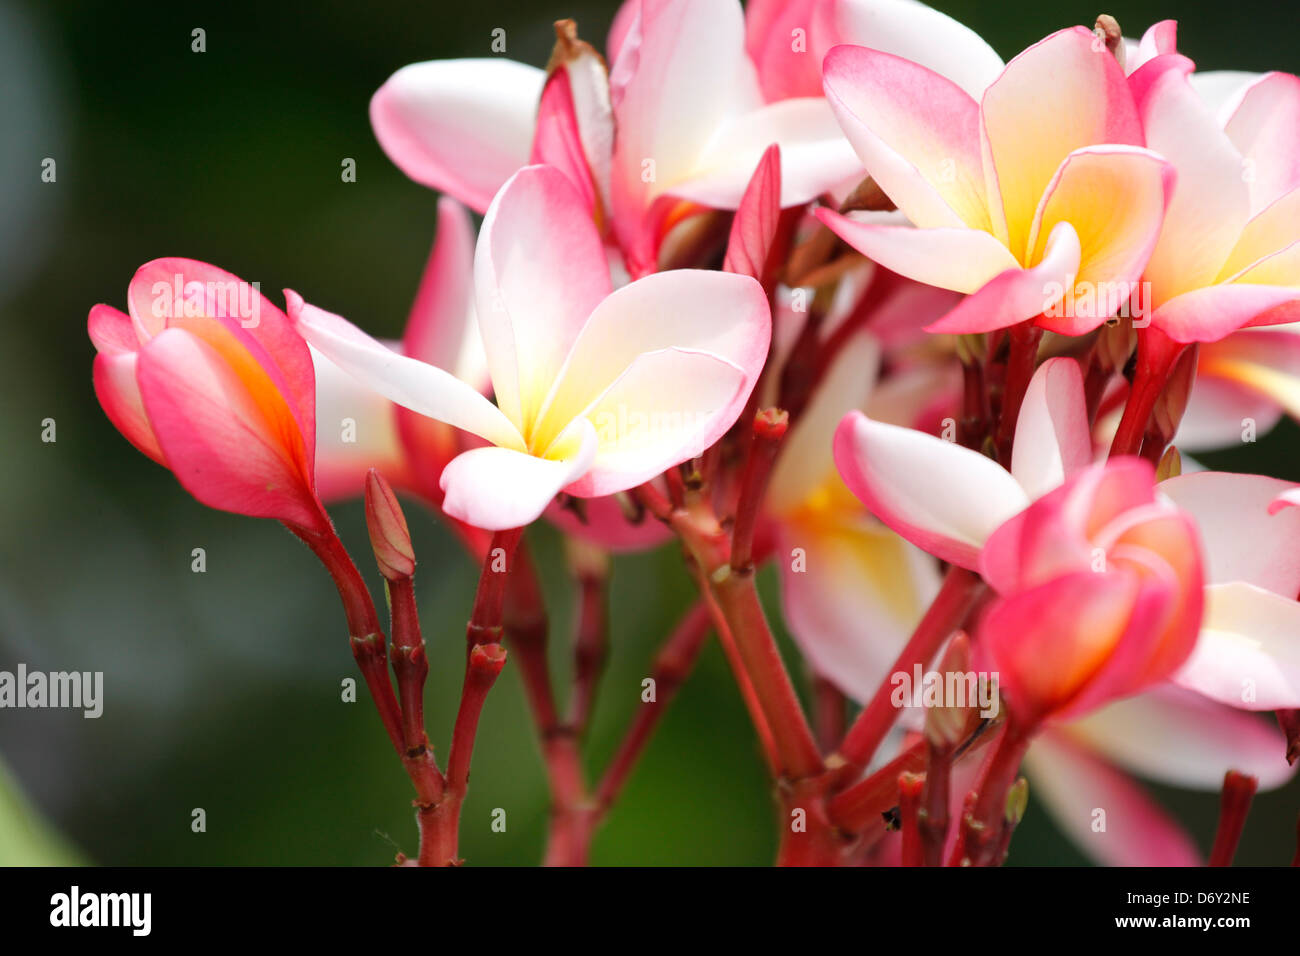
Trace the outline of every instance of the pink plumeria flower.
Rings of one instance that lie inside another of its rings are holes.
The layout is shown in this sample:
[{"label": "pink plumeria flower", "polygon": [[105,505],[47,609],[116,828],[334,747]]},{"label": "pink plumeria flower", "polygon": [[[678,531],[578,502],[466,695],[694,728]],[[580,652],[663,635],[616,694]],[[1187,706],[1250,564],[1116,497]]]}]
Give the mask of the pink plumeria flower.
[{"label": "pink plumeria flower", "polygon": [[399,405],[469,432],[490,444],[458,454],[442,471],[443,508],[449,515],[488,531],[530,524],[560,490],[579,497],[600,497],[634,487],[711,446],[738,417],[767,356],[771,314],[761,286],[750,277],[691,270],[659,273],[613,291],[601,239],[568,178],[552,168],[527,167],[511,177],[488,209],[474,258],[478,322],[496,403],[447,371],[385,348],[343,319],[306,304],[294,316],[305,338],[342,368]]},{"label": "pink plumeria flower", "polygon": [[977,102],[966,90],[919,64],[878,51],[849,46],[836,47],[826,56],[825,93],[866,169],[916,228],[885,224],[820,208],[817,215],[850,245],[894,271],[916,280],[971,295],[930,329],[937,332],[984,332],[1031,320],[1050,330],[1077,336],[1098,326],[1127,301],[1155,244],[1173,182],[1171,166],[1146,148],[1135,102],[1116,60],[1089,30],[1079,27],[1055,33],[1013,59]]},{"label": "pink plumeria flower", "polygon": [[[984,569],[983,549],[996,531],[1036,500],[1086,468],[1093,459],[1093,445],[1088,432],[1081,374],[1073,359],[1059,358],[1043,362],[1032,380],[1018,421],[1010,472],[981,454],[934,436],[877,421],[858,413],[847,415],[836,432],[836,463],[850,489],[888,526],[937,557],[973,570]],[[1205,621],[1194,653],[1173,680],[1234,708],[1261,710],[1300,707],[1300,643],[1291,636],[1300,632],[1300,549],[1300,510],[1269,515],[1270,503],[1294,485],[1262,476],[1201,472],[1161,481],[1158,492],[1194,520],[1205,547]]]},{"label": "pink plumeria flower", "polygon": [[1152,465],[1138,458],[1119,458],[1085,468],[999,527],[980,552],[979,571],[998,596],[980,620],[975,650],[985,669],[995,672],[1012,717],[1024,728],[1079,716],[1103,704],[1165,681],[1187,660],[1196,642],[1202,615],[1203,577],[1199,540],[1194,522],[1174,505],[1157,496]]},{"label": "pink plumeria flower", "polygon": [[128,314],[103,304],[91,308],[87,330],[98,351],[94,364],[95,392],[112,423],[141,451],[169,469],[195,498],[211,507],[252,516],[276,518],[312,532],[325,530],[330,523],[315,493],[314,472],[316,402],[312,361],[307,347],[282,312],[263,297],[257,287],[209,264],[181,258],[151,260],[137,271],[128,288]]},{"label": "pink plumeria flower", "polygon": [[[606,46],[609,68],[592,47],[575,40],[564,23],[550,73],[500,58],[435,61],[410,65],[395,73],[374,96],[370,113],[377,138],[392,160],[415,181],[446,191],[481,211],[509,175],[527,162],[551,164],[568,174],[605,235],[620,247],[632,276],[653,271],[661,242],[679,222],[704,208],[735,209],[762,151],[775,142],[785,151],[781,205],[797,205],[860,180],[863,172],[823,98],[820,77],[822,56],[833,42],[861,43],[922,61],[975,95],[996,76],[1002,62],[984,42],[958,23],[922,5],[901,0],[820,0],[776,11],[774,4],[754,4],[743,14],[738,0],[627,0],[617,14]],[[807,29],[801,39],[790,31]]]},{"label": "pink plumeria flower", "polygon": [[1176,342],[1214,341],[1243,326],[1300,320],[1300,138],[1300,78],[1286,73],[1267,73],[1247,83],[1216,84],[1209,89],[1220,94],[1235,85],[1231,99],[1217,109],[1192,83],[1194,63],[1173,51],[1171,28],[1157,52],[1129,77],[1140,112],[1148,145],[1171,161],[1177,171],[1177,185],[1167,211],[1164,228],[1142,276],[1150,289],[1151,324]]},{"label": "pink plumeria flower", "polygon": [[860,166],[819,99],[764,105],[754,67],[745,53],[743,14],[739,0],[648,0],[629,4],[621,11],[611,38],[608,76],[591,48],[579,49],[563,66],[562,82],[547,85],[544,71],[501,59],[436,61],[403,67],[376,94],[370,110],[375,133],[390,158],[416,181],[447,191],[481,211],[504,179],[530,160],[557,165],[573,178],[587,209],[599,210],[627,257],[633,276],[653,270],[659,241],[680,215],[683,201],[734,210],[762,153],[772,142],[781,144],[787,157],[783,203],[802,203],[852,176]]}]

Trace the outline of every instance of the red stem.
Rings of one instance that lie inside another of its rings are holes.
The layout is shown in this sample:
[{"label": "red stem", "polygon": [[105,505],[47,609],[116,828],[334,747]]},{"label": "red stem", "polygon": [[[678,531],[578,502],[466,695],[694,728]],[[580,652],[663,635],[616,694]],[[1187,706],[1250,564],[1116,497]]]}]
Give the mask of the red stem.
[{"label": "red stem", "polygon": [[512,652],[518,664],[537,733],[551,797],[552,817],[545,861],[546,865],[581,865],[586,862],[590,828],[584,818],[590,814],[577,740],[570,727],[561,722],[553,694],[547,657],[548,625],[540,588],[528,550],[521,546],[518,550],[509,590],[505,623]]},{"label": "red stem", "polygon": [[391,617],[393,670],[396,679],[399,702],[403,720],[403,736],[406,754],[410,756],[425,749],[428,743],[424,727],[423,692],[428,672],[428,661],[419,623],[412,578],[407,577],[388,582]]},{"label": "red stem", "polygon": [[828,803],[828,815],[836,826],[848,833],[861,833],[882,823],[881,815],[890,809],[897,801],[899,775],[904,772],[917,772],[925,769],[926,747],[924,740],[918,740],[901,751],[899,755],[876,771],[834,796]]},{"label": "red stem", "polygon": [[1225,867],[1230,866],[1237,850],[1258,784],[1257,778],[1230,769],[1225,775],[1221,799],[1219,823],[1208,863],[1212,867]]},{"label": "red stem", "polygon": [[351,649],[394,748],[400,756],[404,751],[401,714],[388,672],[386,644],[371,597],[359,572],[330,523],[326,532],[315,532],[287,523],[286,527],[307,544],[331,575],[343,603],[349,629]]},{"label": "red stem", "polygon": [[1110,457],[1138,454],[1156,402],[1176,361],[1186,346],[1175,342],[1157,328],[1149,327],[1139,331],[1133,383],[1109,453]]},{"label": "red stem", "polygon": [[772,732],[752,681],[749,676],[725,616],[718,604],[698,563],[688,555],[687,559],[701,596],[711,616],[718,639],[749,715],[769,770],[773,777],[779,776],[780,762]]},{"label": "red stem", "polygon": [[950,865],[986,866],[996,861],[1003,843],[1007,794],[1016,778],[1020,764],[1032,735],[1008,720],[983,767],[974,791],[975,797],[971,810],[963,816],[962,826]]},{"label": "red stem", "polygon": [[926,779],[924,775],[908,772],[904,772],[899,775],[897,782],[899,795],[899,813],[902,842],[901,853],[901,864],[906,867],[917,867],[924,865],[922,837],[920,827],[920,810],[922,794]]},{"label": "red stem", "polygon": [[514,563],[514,555],[522,535],[522,527],[494,532],[484,562],[467,631],[467,639],[470,649],[476,644],[496,643],[500,640],[507,582]]},{"label": "red stem", "polygon": [[1009,349],[1002,400],[996,437],[996,443],[1001,460],[1008,462],[1020,408],[1036,367],[1038,348],[1044,331],[1031,320],[1009,328]]},{"label": "red stem", "polygon": [[578,575],[579,606],[577,631],[574,646],[574,685],[570,703],[568,722],[575,734],[581,735],[587,725],[594,702],[597,682],[607,657],[607,576],[585,570]]},{"label": "red stem", "polygon": [[752,435],[737,505],[731,545],[731,567],[738,571],[752,570],[752,544],[768,479],[780,444],[786,433],[789,422],[787,413],[779,409],[769,408],[758,413],[753,420]]}]

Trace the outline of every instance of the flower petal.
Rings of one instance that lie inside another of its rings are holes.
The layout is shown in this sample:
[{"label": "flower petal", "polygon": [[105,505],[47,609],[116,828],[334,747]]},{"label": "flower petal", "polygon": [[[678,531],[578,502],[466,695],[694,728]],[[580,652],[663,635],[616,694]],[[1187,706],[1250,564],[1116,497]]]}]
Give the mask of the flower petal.
[{"label": "flower petal", "polygon": [[1028,386],[1017,421],[1010,471],[1031,498],[1040,497],[1060,485],[1069,477],[1092,461],[1092,448],[1082,375],[1077,362],[1069,358],[1053,358],[1047,360],[1037,369]]},{"label": "flower petal", "polygon": [[1041,199],[1065,158],[1076,150],[1097,144],[1143,145],[1142,128],[1123,72],[1104,46],[1096,50],[1092,33],[1081,26],[1056,32],[1015,57],[984,94],[980,110],[990,178],[987,188],[991,206],[1000,194],[1003,219],[993,210],[995,232],[1004,221],[1008,247],[1015,253],[1028,249],[1031,228]]},{"label": "flower petal", "polygon": [[139,451],[160,464],[165,464],[164,457],[144,409],[136,376],[137,352],[105,352],[96,355],[93,366],[93,382],[96,395],[110,421]]},{"label": "flower petal", "polygon": [[982,454],[917,431],[876,422],[855,411],[845,416],[835,434],[834,451],[837,468],[848,487],[880,520],[920,548],[944,560],[972,569],[976,567],[980,548],[997,527],[1028,505],[1029,498],[1008,472]]},{"label": "flower petal", "polygon": [[1284,308],[1300,301],[1300,288],[1233,282],[1192,289],[1160,305],[1151,316],[1150,323],[1177,342],[1214,342],[1265,317],[1280,323],[1296,319]]},{"label": "flower petal", "polygon": [[1241,581],[1291,598],[1300,592],[1300,511],[1290,509],[1271,515],[1268,507],[1277,496],[1298,485],[1266,476],[1205,471],[1178,476],[1160,483],[1159,490],[1194,518],[1202,538],[1207,584],[1224,584]]},{"label": "flower petal", "polygon": [[1157,154],[1142,148],[1121,146],[1095,146],[1074,151],[1063,162],[1039,206],[1030,240],[1029,262],[1039,262],[1051,231],[1061,222],[1068,222],[1079,238],[1081,250],[1078,271],[1073,277],[1076,294],[1068,300],[1069,309],[1045,309],[1049,318],[1065,312],[1045,325],[1062,334],[1084,334],[1113,315],[1138,290],[1138,281],[1160,235],[1164,212],[1173,190],[1174,168]]},{"label": "flower petal", "polygon": [[1201,866],[1202,860],[1193,841],[1183,828],[1156,803],[1136,781],[1057,732],[1040,734],[1026,754],[1024,765],[1034,793],[1039,794],[1052,817],[1083,852],[1103,864],[1113,866]]},{"label": "flower petal", "polygon": [[776,234],[780,212],[781,168],[780,147],[774,144],[766,149],[753,172],[733,220],[723,267],[724,271],[748,275],[763,283],[768,271],[767,262]]},{"label": "flower petal", "polygon": [[1003,61],[988,43],[973,31],[956,20],[927,5],[906,0],[848,0],[833,5],[842,41],[891,53],[936,71],[956,84],[972,97],[977,97],[1002,73]]},{"label": "flower petal", "polygon": [[[642,245],[643,218],[654,200],[688,177],[714,134],[733,119],[761,104],[756,73],[744,50],[744,24],[741,6],[733,0],[665,0],[641,6],[637,23],[629,27],[609,74],[616,129],[610,193],[615,227],[625,250]],[[751,171],[758,158],[757,152],[745,165]]]},{"label": "flower petal", "polygon": [[530,166],[519,171],[502,187],[485,216],[475,258],[477,315],[498,404],[524,435],[528,435],[571,345],[598,304],[610,293],[611,281],[603,244],[572,183],[557,170],[544,166]]},{"label": "flower petal", "polygon": [[561,449],[556,449],[555,457],[545,458],[501,447],[475,448],[456,457],[443,469],[440,484],[445,495],[442,507],[447,514],[477,528],[493,531],[526,526],[540,516],[555,495],[586,472],[594,457],[597,445],[594,429],[585,420],[580,422]]},{"label": "flower petal", "polygon": [[457,374],[462,374],[462,355],[470,348],[481,349],[473,313],[474,308],[472,283],[474,243],[473,228],[465,208],[455,200],[445,196],[439,199],[436,237],[403,333],[402,352],[407,356]]},{"label": "flower petal", "polygon": [[1173,678],[1177,684],[1236,708],[1267,710],[1300,708],[1300,602],[1242,582],[1215,585],[1206,589],[1207,604],[1200,635],[1191,657]]},{"label": "flower petal", "polygon": [[618,379],[581,414],[595,426],[599,448],[588,472],[567,490],[577,497],[597,497],[632,488],[695,456],[716,442],[735,422],[747,400],[754,381],[742,369],[711,353],[671,348],[639,354]]},{"label": "flower petal", "polygon": [[1058,732],[1127,770],[1151,780],[1174,786],[1217,792],[1222,786],[1224,774],[1231,768],[1257,777],[1262,789],[1272,789],[1286,782],[1294,773],[1285,760],[1286,743],[1274,721],[1208,700],[1201,695],[1166,684],[1134,697],[1118,701],[1076,721],[1061,726]]},{"label": "flower petal", "polygon": [[[780,571],[783,613],[789,628],[814,670],[856,701],[867,701],[887,676],[890,667],[940,586],[935,560],[862,513],[854,519],[846,517],[831,522],[795,521],[782,526],[777,564]],[[795,548],[802,550],[802,563],[792,559]]]},{"label": "flower petal", "polygon": [[852,247],[890,270],[919,282],[962,293],[973,293],[1007,270],[1018,268],[1018,263],[1002,243],[987,232],[963,227],[926,229],[870,223],[823,207],[813,210],[818,219]]},{"label": "flower petal", "polygon": [[295,294],[290,309],[302,334],[313,346],[366,387],[411,410],[470,432],[498,445],[523,450],[524,442],[515,426],[479,392],[447,371],[395,352],[370,337],[343,318],[302,302]]},{"label": "flower petal", "polygon": [[671,195],[716,208],[732,209],[738,206],[755,165],[769,145],[778,144],[783,158],[780,198],[782,208],[806,203],[863,172],[860,161],[849,146],[825,101],[819,97],[784,100],[747,112],[720,129],[687,174],[669,188]]},{"label": "flower petal", "polygon": [[758,282],[747,276],[701,270],[677,270],[650,275],[613,292],[598,305],[579,334],[561,370],[537,427],[537,440],[544,442],[564,428],[607,390],[642,353],[678,349],[708,353],[743,371],[745,394],[751,390],[767,358],[771,321],[769,303]]},{"label": "flower petal", "polygon": [[134,274],[128,289],[128,309],[138,326],[154,327],[154,323],[183,326],[195,320],[211,319],[222,325],[263,371],[286,402],[301,434],[307,439],[304,450],[309,469],[314,455],[315,414],[315,377],[308,349],[286,315],[261,294],[260,283],[251,283],[208,263],[169,256],[146,263]]},{"label": "flower petal", "polygon": [[1178,175],[1173,196],[1166,210],[1164,230],[1143,275],[1152,285],[1153,301],[1158,305],[1184,292],[1213,284],[1250,215],[1250,200],[1242,172],[1242,158],[1219,125],[1215,117],[1186,79],[1193,66],[1184,56],[1159,56],[1140,69],[1132,78],[1144,124],[1147,145],[1173,163]]},{"label": "flower petal", "polygon": [[861,331],[844,344],[826,373],[817,384],[804,410],[796,419],[782,443],[768,486],[767,503],[769,509],[778,514],[799,508],[831,478],[837,480],[832,446],[837,425],[850,410],[863,410],[874,388],[880,363],[880,345],[871,335]]},{"label": "flower petal", "polygon": [[1279,71],[1263,74],[1245,90],[1234,111],[1225,124],[1224,131],[1243,158],[1248,177],[1252,208],[1258,210],[1300,186],[1300,77]]},{"label": "flower petal", "polygon": [[1293,245],[1300,240],[1300,189],[1293,189],[1265,207],[1247,222],[1217,277],[1222,281],[1226,281],[1246,271],[1252,266]]},{"label": "flower petal", "polygon": [[941,75],[903,58],[863,47],[841,45],[828,52],[823,66],[827,98],[845,134],[870,176],[916,226],[923,228],[961,227],[986,230],[990,227],[980,155],[978,106],[969,94]]},{"label": "flower petal", "polygon": [[409,65],[395,72],[376,93],[370,104],[371,122],[378,142],[395,165],[416,182],[448,193],[482,213],[505,180],[527,162],[534,130],[535,114],[545,77],[543,70],[502,58],[437,60]]},{"label": "flower petal", "polygon": [[144,406],[167,464],[184,487],[200,502],[215,508],[257,517],[273,517],[319,531],[327,522],[309,485],[312,477],[302,456],[302,439],[293,437],[296,424],[284,399],[267,376],[248,369],[237,370],[218,348],[188,331],[174,327],[160,332],[140,351],[137,375]]},{"label": "flower petal", "polygon": [[385,397],[365,386],[318,351],[312,350],[317,379],[317,446],[315,476],[318,495],[326,502],[359,496],[365,487],[366,476],[370,468],[377,468],[386,480],[399,488],[411,485],[406,459],[397,429],[397,407]]},{"label": "flower petal", "polygon": [[[1055,225],[1047,241],[1041,260],[1031,268],[1012,267],[997,275],[940,320],[926,327],[930,333],[979,333],[1007,327],[1045,314],[1056,305],[1079,272],[1081,257],[1080,240],[1071,223],[1062,220]],[[1075,322],[1090,329],[1099,325],[1102,319],[1087,315],[1062,319],[1044,318],[1040,322],[1058,327],[1069,335],[1087,329],[1074,329]]]}]

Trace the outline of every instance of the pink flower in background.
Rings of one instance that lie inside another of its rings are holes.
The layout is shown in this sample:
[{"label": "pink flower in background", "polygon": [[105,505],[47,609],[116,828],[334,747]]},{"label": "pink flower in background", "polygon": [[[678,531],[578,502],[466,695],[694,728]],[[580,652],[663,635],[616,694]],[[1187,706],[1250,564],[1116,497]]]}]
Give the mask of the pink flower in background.
[{"label": "pink flower in background", "polygon": [[1152,325],[1177,342],[1214,341],[1245,325],[1282,323],[1300,319],[1300,124],[1300,78],[1284,73],[1263,74],[1236,91],[1217,111],[1192,82],[1194,63],[1172,51],[1172,28],[1165,40],[1166,50],[1148,60],[1129,77],[1149,147],[1168,159],[1177,171],[1177,183],[1166,214],[1165,225],[1141,278],[1151,286]]},{"label": "pink flower in background", "polygon": [[425,62],[402,68],[380,88],[370,106],[377,140],[397,166],[418,182],[448,192],[481,212],[512,172],[529,162],[551,164],[567,174],[605,235],[618,244],[633,276],[653,271],[661,242],[682,219],[708,208],[735,210],[761,153],[774,142],[783,148],[782,206],[802,204],[829,190],[851,186],[863,172],[822,96],[821,61],[834,42],[860,43],[920,61],[977,96],[1003,66],[990,47],[962,25],[925,6],[900,0],[835,0],[787,5],[753,4],[744,13],[736,0],[627,0],[614,20],[607,46],[608,67],[592,46],[577,40],[572,23],[557,24],[559,42],[547,72],[499,57]]},{"label": "pink flower in background", "polygon": [[[966,90],[919,64],[878,51],[845,45],[831,50],[825,61],[825,91],[845,132],[872,177],[916,228],[892,225],[820,208],[817,215],[850,245],[901,275],[970,295],[947,316],[930,326],[931,331],[980,333],[1033,319],[1050,330],[1076,336],[1097,327],[1127,300],[1157,240],[1173,179],[1170,165],[1146,148],[1136,106],[1116,59],[1081,26],[1055,33],[1013,59],[977,102]],[[1094,297],[1086,308],[1061,307],[1066,291],[1078,288],[1090,289]]]},{"label": "pink flower in background", "polygon": [[1005,64],[989,44],[968,28],[939,11],[912,0],[752,0],[746,6],[746,47],[756,66],[764,96],[770,101],[799,97],[822,97],[822,64],[827,52],[837,44],[852,44],[901,56],[946,77],[975,98],[999,76]]},{"label": "pink flower in background", "polygon": [[880,363],[880,345],[866,333],[859,333],[846,345],[784,443],[770,482],[767,502],[768,528],[781,581],[782,607],[787,624],[816,672],[856,699],[865,700],[886,675],[889,666],[940,587],[937,562],[875,519],[849,490],[836,472],[830,441],[846,409],[869,407]]},{"label": "pink flower in background", "polygon": [[1173,442],[1183,451],[1211,450],[1240,444],[1245,439],[1264,435],[1286,414],[1298,420],[1300,411],[1300,328],[1291,325],[1265,328],[1244,328],[1215,342],[1203,343],[1197,355],[1196,381]]},{"label": "pink flower in background", "polygon": [[258,517],[273,517],[312,531],[329,524],[315,492],[314,469],[316,400],[312,361],[306,345],[281,311],[262,296],[258,288],[212,265],[182,258],[165,258],[142,265],[129,284],[127,315],[105,304],[89,311],[88,332],[98,352],[94,365],[95,392],[112,423],[140,450],[169,469],[195,498],[211,507]]},{"label": "pink flower in background", "polygon": [[478,318],[496,403],[447,371],[386,348],[340,318],[306,305],[294,316],[306,338],[341,367],[394,402],[483,438],[490,445],[461,453],[442,470],[443,509],[455,518],[491,531],[531,523],[561,489],[579,497],[599,497],[633,487],[707,448],[736,420],[766,359],[771,315],[760,286],[750,277],[686,270],[653,276],[613,292],[600,239],[569,180],[549,167],[528,167],[512,177],[490,207],[479,239],[474,268]]},{"label": "pink flower in background", "polygon": [[[1292,779],[1296,770],[1285,761],[1285,740],[1272,719],[1230,708],[1178,687],[1165,685],[1107,705],[1080,718],[1046,727],[1028,747],[1023,766],[1033,792],[1061,829],[1086,856],[1105,866],[1198,866],[1204,859],[1191,836],[1135,778],[1206,793],[1219,791],[1226,771],[1234,769],[1256,776],[1261,790],[1274,790]],[[1104,829],[1098,827],[1097,809],[1105,810]]]}]

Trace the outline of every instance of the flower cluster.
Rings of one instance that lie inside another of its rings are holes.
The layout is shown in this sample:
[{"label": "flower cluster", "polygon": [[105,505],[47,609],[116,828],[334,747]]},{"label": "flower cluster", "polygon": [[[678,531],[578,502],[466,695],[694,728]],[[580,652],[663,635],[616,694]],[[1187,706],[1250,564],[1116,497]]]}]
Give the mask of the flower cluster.
[{"label": "flower cluster", "polygon": [[[911,0],[626,0],[600,53],[563,20],[546,70],[497,57],[417,63],[398,70],[374,95],[369,116],[381,147],[410,179],[441,192],[435,243],[401,342],[388,344],[290,290],[281,311],[253,285],[198,261],[162,258],[144,265],[128,285],[127,313],[99,304],[89,314],[96,392],[113,425],[206,505],[284,522],[325,562],[345,603],[353,649],[417,797],[421,865],[457,863],[456,833],[479,712],[508,651],[523,670],[553,791],[550,863],[580,863],[656,721],[711,633],[725,650],[782,804],[782,864],[999,864],[1029,799],[1039,799],[1086,854],[1109,864],[1198,864],[1195,843],[1133,778],[1202,789],[1281,786],[1300,748],[1300,485],[1261,475],[1208,472],[1183,454],[1253,439],[1300,405],[1300,77],[1202,72],[1178,49],[1172,20],[1129,41],[1112,18],[1059,30],[1006,62],[968,28]],[[659,685],[600,780],[584,780],[579,747],[605,648],[604,593],[612,553],[676,546],[700,592],[655,664]],[[425,655],[412,584],[416,561],[397,491],[440,512],[484,569],[469,616],[466,685],[445,768],[435,763],[423,722]],[[581,604],[569,716],[559,715],[548,672],[542,598],[522,530],[542,518],[563,532]],[[321,504],[364,494],[373,548],[389,590],[391,651],[366,588]],[[781,613],[811,676],[809,717],[774,639],[755,579],[767,562],[778,570]],[[1242,820],[1225,818],[1212,863],[1230,860]]]}]

